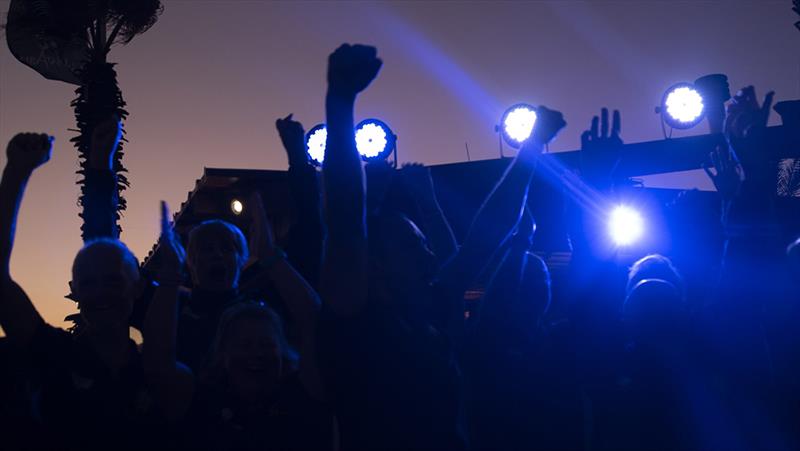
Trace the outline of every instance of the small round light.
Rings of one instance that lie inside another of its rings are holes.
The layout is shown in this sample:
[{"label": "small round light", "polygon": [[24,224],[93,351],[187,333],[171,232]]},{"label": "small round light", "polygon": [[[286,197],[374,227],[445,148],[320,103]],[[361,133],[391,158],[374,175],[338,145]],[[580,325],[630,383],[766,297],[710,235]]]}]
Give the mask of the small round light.
[{"label": "small round light", "polygon": [[692,85],[688,83],[679,83],[669,88],[663,97],[660,110],[665,122],[674,128],[683,129],[687,129],[693,127],[703,120],[705,116],[705,109],[703,97],[697,89]]},{"label": "small round light", "polygon": [[327,130],[325,124],[319,124],[310,129],[306,136],[306,142],[307,152],[312,161],[316,164],[322,164],[324,160],[327,138]]},{"label": "small round light", "polygon": [[235,215],[241,215],[244,209],[244,205],[241,201],[237,199],[233,199],[230,204],[231,210]]},{"label": "small round light", "polygon": [[503,138],[511,147],[518,148],[530,137],[533,131],[537,116],[534,106],[522,103],[514,105],[505,111],[501,119],[500,127]]},{"label": "small round light", "polygon": [[609,234],[616,245],[621,246],[626,246],[632,244],[640,239],[644,230],[644,222],[638,211],[626,206],[617,206],[611,213],[608,224]]},{"label": "small round light", "polygon": [[388,157],[394,149],[396,137],[386,123],[376,119],[366,119],[358,124],[356,128],[355,135],[356,147],[363,160],[367,161],[384,159]]}]

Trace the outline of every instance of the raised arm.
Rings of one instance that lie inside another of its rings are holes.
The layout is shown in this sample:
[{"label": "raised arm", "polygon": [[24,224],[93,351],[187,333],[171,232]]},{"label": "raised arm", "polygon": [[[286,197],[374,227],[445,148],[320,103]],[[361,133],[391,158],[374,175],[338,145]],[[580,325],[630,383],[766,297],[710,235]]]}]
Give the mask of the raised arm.
[{"label": "raised arm", "polygon": [[360,157],[356,149],[354,131],[354,104],[357,94],[366,88],[376,76],[382,63],[376,56],[376,49],[372,47],[344,44],[330,55],[328,69],[328,90],[326,100],[327,135],[326,152],[323,169],[325,200],[325,220],[327,228],[327,237],[321,275],[321,297],[337,315],[350,316],[359,313],[366,303],[367,293],[367,237],[366,232],[364,178]]},{"label": "raised arm", "polygon": [[84,179],[82,203],[83,209],[81,215],[84,220],[82,227],[82,234],[85,241],[96,238],[118,238],[119,234],[117,206],[119,201],[117,186],[117,178],[113,168],[114,155],[122,138],[122,124],[116,116],[112,116],[97,125],[92,135],[90,152],[87,168],[83,170]]},{"label": "raised arm", "polygon": [[18,213],[27,183],[34,170],[49,160],[52,149],[53,138],[45,134],[22,133],[15,136],[10,142],[7,149],[7,162],[0,184],[0,278],[0,325],[8,337],[23,346],[30,342],[38,327],[44,322],[26,294],[17,283],[12,280],[10,273],[10,258],[13,247]]},{"label": "raised arm", "polygon": [[[459,299],[479,274],[494,252],[513,230],[519,219],[527,198],[528,189],[539,157],[545,144],[549,143],[566,124],[561,113],[539,106],[533,136],[523,144],[518,154],[479,210],[470,228],[462,246],[452,261],[445,266],[440,273],[440,285],[454,299]],[[455,314],[459,314],[459,309],[454,309]]]},{"label": "raised arm", "polygon": [[182,418],[188,409],[194,392],[194,378],[190,369],[177,361],[176,352],[178,309],[178,292],[182,279],[182,271],[185,255],[181,246],[175,237],[169,219],[169,213],[166,203],[161,201],[161,235],[157,251],[160,264],[157,276],[158,284],[146,314],[143,330],[143,364],[147,379],[165,416],[170,420],[176,420]]},{"label": "raised arm", "polygon": [[402,172],[404,181],[412,193],[417,204],[425,232],[432,250],[436,256],[440,267],[444,264],[456,253],[458,248],[456,240],[451,228],[438,202],[435,192],[433,182],[429,168],[417,163],[403,165]]},{"label": "raised arm", "polygon": [[292,114],[276,121],[276,126],[289,161],[288,180],[291,194],[297,215],[296,223],[291,227],[287,249],[288,258],[300,274],[314,287],[318,286],[319,282],[324,236],[321,214],[320,186],[316,169],[309,161],[305,146],[305,133],[301,123],[292,119]]},{"label": "raised arm", "polygon": [[[276,246],[260,194],[256,191],[250,197],[248,203],[251,207],[255,241],[254,251],[262,268],[259,275],[252,280],[254,284],[269,282],[275,287],[287,310],[294,333],[292,343],[300,354],[300,378],[308,393],[318,398],[322,398],[322,385],[316,364],[316,329],[320,303],[318,296],[314,290],[286,259],[281,249]],[[248,292],[252,287],[246,286],[241,289]]]},{"label": "raised arm", "polygon": [[754,87],[748,86],[739,91],[730,102],[725,123],[725,132],[731,151],[727,154],[732,155],[741,175],[741,181],[737,187],[736,195],[730,197],[730,203],[725,220],[728,231],[741,236],[752,234],[775,220],[774,202],[776,195],[776,160],[765,146],[765,134],[773,100],[774,92],[767,93],[762,104],[757,100]]},{"label": "raised arm", "polygon": [[474,319],[477,323],[476,332],[480,338],[491,338],[488,342],[492,342],[491,337],[499,338],[500,334],[507,335],[512,332],[507,328],[510,324],[509,320],[515,314],[514,305],[519,299],[519,293],[533,235],[535,228],[532,216],[529,211],[525,211],[515,233],[502,248],[503,256],[492,276],[480,305],[480,309]]}]

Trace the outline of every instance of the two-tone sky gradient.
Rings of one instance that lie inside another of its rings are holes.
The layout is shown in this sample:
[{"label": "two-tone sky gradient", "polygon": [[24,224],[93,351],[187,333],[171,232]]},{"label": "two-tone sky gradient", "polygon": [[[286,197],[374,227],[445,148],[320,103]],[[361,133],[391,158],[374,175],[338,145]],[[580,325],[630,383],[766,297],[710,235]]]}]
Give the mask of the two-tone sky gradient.
[{"label": "two-tone sky gradient", "polygon": [[[207,0],[162,0],[166,10],[154,27],[127,46],[112,49],[129,114],[125,160],[131,183],[121,237],[140,258],[149,250],[158,233],[158,200],[164,199],[177,208],[205,167],[284,169],[286,164],[273,121],[291,112],[309,128],[322,120],[327,55],[342,42],[375,44],[384,63],[380,76],[358,101],[357,118],[378,117],[388,122],[399,136],[400,160],[430,164],[466,160],[465,141],[474,160],[497,157],[497,139],[492,128],[508,105],[522,101],[563,110],[569,124],[552,149],[577,150],[581,132],[602,105],[621,109],[625,142],[661,139],[661,128],[653,109],[668,85],[718,71],[729,75],[732,88],[754,83],[760,95],[769,89],[776,90],[776,101],[800,98],[800,33],[794,27],[790,0],[658,0],[485,2],[436,1],[378,2]],[[18,131],[43,131],[57,136],[53,159],[33,176],[23,203],[11,270],[48,321],[57,325],[75,306],[65,299],[72,258],[81,245],[78,214],[77,153],[69,142],[75,121],[69,104],[75,87],[45,79],[15,60],[4,44],[0,46],[0,142],[4,146]],[[710,186],[695,173],[650,177],[648,186]],[[10,1],[0,0],[0,12],[4,18]],[[706,132],[704,123],[694,133]]]}]

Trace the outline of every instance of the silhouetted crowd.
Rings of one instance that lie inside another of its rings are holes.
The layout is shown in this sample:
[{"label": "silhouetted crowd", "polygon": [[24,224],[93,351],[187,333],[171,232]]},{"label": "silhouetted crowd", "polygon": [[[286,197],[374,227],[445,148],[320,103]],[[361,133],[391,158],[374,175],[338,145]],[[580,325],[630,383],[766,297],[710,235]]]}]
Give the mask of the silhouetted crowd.
[{"label": "silhouetted crowd", "polygon": [[[779,220],[783,214],[775,192],[775,164],[760,148],[773,96],[759,103],[751,86],[734,95],[723,118],[725,134],[711,155],[707,172],[719,191],[721,210],[703,225],[689,195],[676,205],[676,255],[648,254],[629,267],[606,238],[596,199],[611,199],[632,187],[616,174],[620,141],[620,113],[603,110],[583,136],[581,168],[559,182],[573,196],[567,225],[572,259],[559,275],[531,248],[537,223],[527,206],[535,173],[554,171],[541,153],[567,123],[559,112],[538,106],[535,127],[479,209],[459,244],[440,206],[429,168],[413,163],[397,169],[384,162],[362,163],[354,138],[354,103],[381,70],[375,47],[343,45],[329,56],[326,105],[327,144],[321,172],[308,159],[303,126],[289,116],[276,122],[289,162],[288,178],[297,219],[279,243],[257,190],[244,203],[251,226],[246,235],[233,224],[217,218],[197,224],[182,244],[174,231],[166,204],[161,204],[161,232],[151,273],[142,272],[137,258],[115,235],[87,242],[73,260],[70,296],[80,308],[69,331],[48,325],[9,272],[18,210],[30,175],[49,160],[54,139],[45,134],[22,133],[12,138],[0,188],[0,323],[7,337],[0,341],[0,449],[447,450],[799,449],[800,445],[800,298],[800,239]],[[84,199],[101,217],[91,219],[113,230],[116,205],[113,157],[122,134],[119,120],[113,116],[96,127],[85,177],[95,180]],[[142,331],[142,345],[130,339],[131,326]],[[413,203],[394,203],[399,190]]]}]

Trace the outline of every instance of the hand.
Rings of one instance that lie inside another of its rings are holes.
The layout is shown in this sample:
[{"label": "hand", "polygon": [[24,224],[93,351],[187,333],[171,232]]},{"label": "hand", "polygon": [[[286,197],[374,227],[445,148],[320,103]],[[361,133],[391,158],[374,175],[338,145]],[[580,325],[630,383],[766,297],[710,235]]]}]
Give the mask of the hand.
[{"label": "hand", "polygon": [[431,176],[430,169],[419,163],[407,163],[402,166],[401,175],[406,185],[418,202],[422,202],[430,200],[435,200],[435,191],[433,181]]},{"label": "hand", "polygon": [[735,154],[727,145],[719,144],[709,156],[715,168],[715,173],[712,173],[707,164],[703,164],[703,169],[712,181],[723,200],[728,201],[733,200],[738,194],[745,177],[744,171]]},{"label": "hand", "polygon": [[54,138],[46,134],[28,133],[19,133],[12,138],[8,145],[7,149],[8,165],[17,167],[26,171],[31,172],[38,167],[49,161],[51,155]]},{"label": "hand", "polygon": [[112,169],[114,155],[118,147],[123,134],[122,123],[116,115],[112,116],[102,121],[96,125],[93,131],[91,139],[90,158],[90,164],[93,168],[100,169]]},{"label": "hand", "polygon": [[277,119],[275,124],[278,131],[285,150],[286,150],[290,166],[306,163],[308,160],[308,155],[306,151],[305,138],[305,132],[302,124],[292,119],[293,114],[290,114],[286,117]]},{"label": "hand", "polygon": [[274,234],[263,205],[263,199],[258,191],[254,191],[248,196],[247,206],[250,212],[250,217],[251,221],[250,228],[250,240],[249,244],[251,257],[252,262],[266,258],[275,252]]},{"label": "hand", "polygon": [[623,142],[620,136],[621,124],[621,117],[618,110],[614,110],[611,129],[609,133],[608,108],[602,108],[600,118],[593,116],[590,130],[584,131],[581,136],[581,173],[586,180],[593,184],[611,183],[614,171],[619,162]]},{"label": "hand", "polygon": [[536,111],[537,115],[536,121],[534,127],[532,139],[535,143],[542,145],[547,144],[553,140],[556,136],[566,125],[562,113],[547,108],[543,106],[539,106]]},{"label": "hand", "polygon": [[748,178],[754,181],[765,190],[774,189],[774,167],[770,166],[769,158],[765,153],[763,147],[763,133],[766,128],[774,95],[774,92],[770,92],[766,95],[762,106],[757,101],[755,91],[751,85],[739,91],[734,97],[728,107],[728,113],[725,123],[725,134],[732,148],[736,153]]},{"label": "hand", "polygon": [[774,96],[774,90],[767,93],[762,105],[759,104],[756,98],[755,90],[753,86],[747,86],[738,92],[733,98],[727,109],[727,117],[725,123],[725,132],[728,137],[735,140],[748,138],[757,131],[766,127],[768,120]]},{"label": "hand", "polygon": [[161,201],[161,235],[159,241],[158,251],[160,265],[159,272],[159,280],[166,282],[177,282],[182,280],[182,272],[185,260],[185,252],[174,233],[170,217],[169,209],[165,201]]},{"label": "hand", "polygon": [[376,76],[382,64],[381,60],[376,57],[376,48],[371,46],[343,44],[329,56],[328,75],[329,92],[349,97],[353,97],[365,89]]}]

